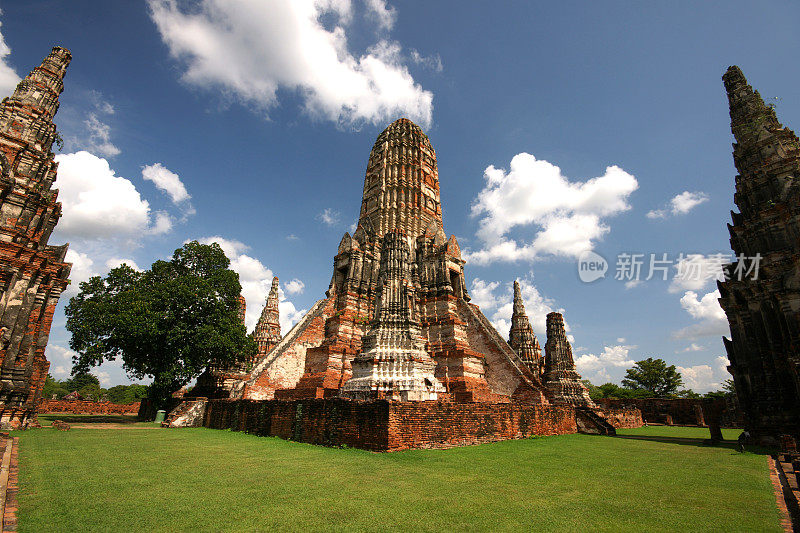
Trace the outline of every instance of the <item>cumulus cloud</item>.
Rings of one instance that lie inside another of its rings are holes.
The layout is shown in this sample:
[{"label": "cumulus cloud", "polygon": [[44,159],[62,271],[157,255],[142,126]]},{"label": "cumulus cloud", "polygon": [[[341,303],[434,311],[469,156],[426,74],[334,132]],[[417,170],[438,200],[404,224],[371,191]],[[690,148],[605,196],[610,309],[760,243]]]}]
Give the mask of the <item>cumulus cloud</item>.
[{"label": "cumulus cloud", "polygon": [[[15,69],[8,64],[7,59],[11,52],[10,48],[6,43],[3,35],[0,32],[0,98],[11,95],[14,91],[21,78],[16,72]],[[0,10],[0,16],[2,13]]]},{"label": "cumulus cloud", "polygon": [[57,227],[57,232],[65,236],[92,239],[139,235],[147,230],[151,222],[149,203],[143,199],[132,182],[125,178],[117,176],[106,160],[85,151],[74,153],[57,155],[55,159],[59,166],[56,184],[59,190],[59,199],[62,203],[63,216]]},{"label": "cumulus cloud", "polygon": [[691,343],[689,346],[681,350],[676,351],[676,353],[681,352],[696,352],[705,350],[705,346],[701,346],[696,343]]},{"label": "cumulus cloud", "polygon": [[88,254],[79,252],[70,246],[65,256],[65,261],[72,264],[69,278],[71,283],[64,292],[64,296],[68,298],[78,294],[80,283],[86,281],[91,277],[99,274],[94,268],[94,261],[90,258]]},{"label": "cumulus cloud", "polygon": [[[475,277],[470,288],[471,302],[479,306],[500,334],[507,339],[510,328],[513,311],[513,282],[501,285],[501,283],[496,281],[488,282]],[[519,278],[520,287],[527,315],[535,333],[543,346],[546,339],[546,314],[555,311],[560,311],[553,300],[542,295],[531,281]],[[565,322],[565,329],[569,331],[569,325]],[[494,292],[502,288],[502,292]]]},{"label": "cumulus cloud", "polygon": [[717,253],[708,255],[696,254],[680,255],[674,265],[676,272],[669,287],[669,291],[675,293],[688,290],[698,291],[704,288],[713,280],[724,280],[723,271],[723,266],[731,261],[730,254]]},{"label": "cumulus cloud", "polygon": [[720,382],[715,378],[713,370],[710,366],[705,364],[686,367],[676,366],[677,371],[681,374],[685,387],[696,392],[704,392],[712,390],[716,390],[720,388]]},{"label": "cumulus cloud", "polygon": [[[250,248],[242,242],[217,236],[212,236],[198,239],[199,243],[205,244],[218,243],[230,261],[230,268],[239,274],[239,278],[242,289],[242,294],[246,301],[246,314],[245,321],[248,331],[252,331],[257,323],[271,287],[273,272],[259,260],[245,253]],[[298,311],[291,301],[286,300],[281,289],[279,306],[281,330],[284,334],[308,311],[304,309]],[[297,284],[303,285],[302,281],[293,279]]]},{"label": "cumulus cloud", "polygon": [[[560,168],[544,160],[537,160],[532,154],[520,153],[512,159],[509,171],[490,166],[484,171],[485,186],[472,205],[472,216],[481,216],[477,236],[482,244],[482,249],[464,253],[467,259],[479,264],[486,264],[496,261],[532,260],[546,254],[569,257],[576,257],[593,246],[594,242],[610,231],[604,219],[630,209],[626,199],[639,186],[635,178],[617,166],[607,167],[603,175],[584,182],[571,182],[561,174]],[[532,229],[530,242],[518,242],[509,236],[509,232],[516,227],[527,227]]]},{"label": "cumulus cloud", "polygon": [[317,219],[321,221],[325,224],[329,226],[333,226],[337,225],[340,221],[340,213],[332,208],[327,208],[317,215]]},{"label": "cumulus cloud", "polygon": [[583,377],[597,384],[610,381],[611,377],[608,369],[626,369],[632,367],[636,362],[628,356],[631,349],[635,349],[636,345],[614,345],[612,346],[605,346],[603,350],[600,354],[585,354],[581,355],[575,359],[576,369]]},{"label": "cumulus cloud", "polygon": [[697,191],[696,192],[684,191],[671,199],[667,208],[652,210],[645,215],[651,219],[661,219],[666,218],[670,215],[681,215],[687,213],[697,206],[709,200],[708,194]]},{"label": "cumulus cloud", "polygon": [[289,294],[301,294],[303,291],[305,286],[303,282],[296,278],[291,280],[285,284],[285,291]]},{"label": "cumulus cloud", "polygon": [[127,258],[123,258],[113,257],[108,259],[105,263],[106,269],[111,270],[123,264],[125,264],[134,270],[139,271],[143,271],[137,264],[134,260]]},{"label": "cumulus cloud", "polygon": [[[183,80],[188,84],[206,89],[219,88],[227,95],[266,111],[278,104],[278,89],[297,94],[302,98],[304,111],[310,116],[350,126],[366,123],[382,123],[400,116],[406,116],[426,127],[432,123],[433,95],[416,83],[404,63],[399,43],[381,39],[360,54],[354,54],[349,50],[348,29],[354,9],[350,0],[240,0],[236,2],[221,0],[203,0],[193,9],[182,10],[175,0],[149,0],[150,15],[171,55],[184,66]],[[391,29],[396,13],[381,0],[367,0],[366,15],[374,18],[382,29]]]},{"label": "cumulus cloud", "polygon": [[177,205],[187,201],[191,198],[185,186],[178,175],[165,167],[159,162],[154,164],[145,166],[142,170],[142,175],[143,179],[154,183],[157,188],[168,195],[173,203]]},{"label": "cumulus cloud", "polygon": [[716,290],[700,297],[696,291],[686,291],[680,300],[681,306],[697,323],[672,333],[674,338],[692,340],[704,337],[729,335],[730,331],[726,316],[719,304],[718,299],[721,294]]}]

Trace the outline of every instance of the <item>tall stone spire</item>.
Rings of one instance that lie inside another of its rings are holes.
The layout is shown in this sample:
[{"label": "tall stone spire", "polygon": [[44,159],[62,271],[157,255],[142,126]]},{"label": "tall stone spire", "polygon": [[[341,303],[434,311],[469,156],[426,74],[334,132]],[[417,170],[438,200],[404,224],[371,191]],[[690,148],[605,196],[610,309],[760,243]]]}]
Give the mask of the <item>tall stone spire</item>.
[{"label": "tall stone spire", "polygon": [[556,401],[566,402],[576,406],[585,407],[595,407],[586,388],[580,380],[580,376],[576,371],[571,346],[566,336],[563,317],[560,313],[552,312],[547,315],[547,341],[545,347],[546,360],[544,382],[553,394]]},{"label": "tall stone spire", "polygon": [[345,383],[341,392],[343,396],[360,399],[383,397],[399,400],[434,400],[445,389],[434,376],[435,362],[425,351],[419,324],[412,316],[411,308],[414,297],[409,265],[410,248],[405,233],[395,228],[384,235],[382,245],[375,313],[367,334],[362,337],[362,353],[352,361],[353,377]]},{"label": "tall stone spire", "polygon": [[733,223],[728,225],[731,246],[736,256],[734,263],[726,266],[727,280],[719,283],[720,303],[727,316],[731,331],[731,339],[723,338],[746,428],[763,444],[776,444],[779,434],[789,434],[800,440],[800,416],[796,407],[800,402],[800,356],[796,333],[800,328],[800,269],[800,247],[797,237],[800,233],[800,142],[794,132],[779,123],[773,106],[765,105],[758,92],[753,90],[738,67],[733,66],[722,76],[730,107],[731,129],[736,141],[732,147],[736,171],[734,200],[740,212],[731,212]]},{"label": "tall stone spire", "polygon": [[7,427],[25,427],[35,416],[35,410],[49,367],[44,353],[56,304],[67,283],[71,265],[64,262],[67,246],[50,246],[48,240],[61,214],[61,204],[57,202],[57,190],[52,189],[57,168],[51,148],[58,135],[53,119],[59,105],[58,98],[63,89],[63,78],[72,55],[65,48],[55,47],[44,61],[19,83],[13,95],[4,99],[0,105],[0,291],[0,425]]},{"label": "tall stone spire", "polygon": [[542,374],[543,361],[541,355],[541,349],[538,341],[533,331],[526,313],[521,293],[519,282],[514,280],[514,293],[513,312],[511,320],[511,326],[509,334],[509,344],[533,373],[538,377]]},{"label": "tall stone spire", "polygon": [[281,335],[279,315],[279,278],[273,277],[271,289],[266,300],[266,302],[254,331],[254,338],[258,344],[258,357],[265,355],[281,340]]},{"label": "tall stone spire", "polygon": [[365,178],[359,225],[365,231],[372,231],[379,237],[396,228],[412,238],[423,235],[432,223],[441,229],[442,221],[438,174],[435,152],[428,138],[417,125],[404,117],[389,125],[378,137],[370,153]]}]

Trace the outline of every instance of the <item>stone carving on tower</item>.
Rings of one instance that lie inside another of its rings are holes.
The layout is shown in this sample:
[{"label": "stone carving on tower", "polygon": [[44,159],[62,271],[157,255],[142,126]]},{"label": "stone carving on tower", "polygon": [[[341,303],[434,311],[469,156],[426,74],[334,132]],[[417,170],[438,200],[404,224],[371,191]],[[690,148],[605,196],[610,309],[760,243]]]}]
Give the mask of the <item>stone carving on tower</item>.
[{"label": "stone carving on tower", "polygon": [[424,350],[424,343],[419,325],[412,315],[412,311],[415,290],[411,281],[409,264],[410,248],[403,230],[393,229],[384,235],[382,242],[375,311],[368,333],[362,337],[362,353],[352,361],[352,376],[340,390],[343,396],[359,399],[384,398],[408,401],[435,400],[445,389],[434,376],[435,362]]},{"label": "stone carving on tower", "polygon": [[70,51],[55,46],[45,60],[19,83],[14,93],[0,102],[0,289],[0,425],[5,428],[24,428],[35,419],[36,408],[49,368],[45,353],[54,311],[60,296],[67,286],[71,265],[64,261],[68,245],[54,246],[47,244],[61,214],[61,205],[57,200],[57,190],[52,188],[58,172],[51,146],[58,137],[53,119],[59,107],[59,96],[63,89],[63,79],[71,58]]},{"label": "stone carving on tower", "polygon": [[533,373],[539,378],[543,373],[544,361],[541,355],[541,350],[540,345],[533,331],[526,313],[519,283],[515,280],[513,286],[514,290],[513,311],[511,321],[511,327],[509,333],[509,344]]},{"label": "stone carving on tower", "polygon": [[581,381],[580,375],[576,371],[571,346],[567,338],[562,313],[552,312],[546,316],[547,341],[545,347],[545,367],[544,382],[553,394],[554,400],[571,404],[580,407],[596,407],[590,397],[587,389]]},{"label": "stone carving on tower", "polygon": [[794,132],[779,122],[773,107],[765,105],[759,93],[750,86],[739,68],[732,65],[723,77],[730,108],[731,129],[736,141],[733,145],[733,158],[737,171],[734,200],[740,212],[731,212],[733,223],[728,225],[735,262],[726,267],[727,280],[719,283],[720,303],[727,316],[732,338],[723,338],[739,403],[744,414],[745,426],[757,440],[765,444],[776,444],[781,433],[800,439],[800,251],[800,143]]}]

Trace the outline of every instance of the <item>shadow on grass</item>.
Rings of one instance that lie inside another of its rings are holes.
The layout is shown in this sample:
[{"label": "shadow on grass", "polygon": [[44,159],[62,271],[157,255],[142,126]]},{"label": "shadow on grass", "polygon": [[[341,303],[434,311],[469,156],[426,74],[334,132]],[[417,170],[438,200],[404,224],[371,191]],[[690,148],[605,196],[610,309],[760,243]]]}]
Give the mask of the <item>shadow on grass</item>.
[{"label": "shadow on grass", "polygon": [[[711,444],[708,439],[689,437],[653,436],[647,435],[617,435],[612,438],[635,440],[640,440],[656,442],[703,447],[727,448],[736,453],[740,453],[737,441],[729,440],[724,440],[715,444]],[[769,449],[754,445],[746,445],[746,452],[762,455],[770,455],[775,453],[775,450]]]},{"label": "shadow on grass", "polygon": [[133,424],[139,422],[138,418],[134,415],[87,415],[59,414],[41,414],[37,416],[42,425],[50,425],[55,420],[60,420],[67,423],[74,424],[85,424],[102,423],[106,424],[110,423],[119,424]]}]

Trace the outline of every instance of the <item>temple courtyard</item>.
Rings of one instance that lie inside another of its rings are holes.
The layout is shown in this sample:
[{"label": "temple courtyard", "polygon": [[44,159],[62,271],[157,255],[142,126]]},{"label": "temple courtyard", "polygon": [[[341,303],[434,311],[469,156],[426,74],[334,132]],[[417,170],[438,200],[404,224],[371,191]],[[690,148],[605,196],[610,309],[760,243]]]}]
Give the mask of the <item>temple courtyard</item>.
[{"label": "temple courtyard", "polygon": [[722,430],[726,441],[718,447],[702,445],[709,432],[703,428],[655,426],[620,430],[617,438],[577,434],[518,440],[443,450],[417,450],[389,453],[323,447],[208,428],[168,430],[127,417],[72,417],[70,431],[60,432],[46,426],[53,417],[42,417],[43,429],[13,433],[19,440],[18,531],[101,531],[134,529],[153,531],[311,530],[352,531],[532,530],[541,531],[781,531],[780,518],[770,477],[766,450],[754,449],[743,454],[734,449],[738,430]]}]

